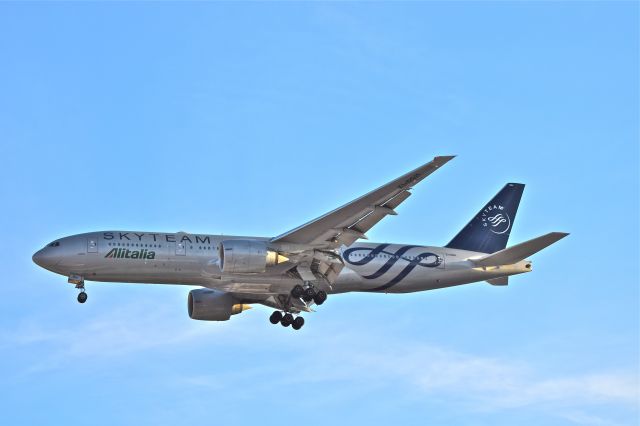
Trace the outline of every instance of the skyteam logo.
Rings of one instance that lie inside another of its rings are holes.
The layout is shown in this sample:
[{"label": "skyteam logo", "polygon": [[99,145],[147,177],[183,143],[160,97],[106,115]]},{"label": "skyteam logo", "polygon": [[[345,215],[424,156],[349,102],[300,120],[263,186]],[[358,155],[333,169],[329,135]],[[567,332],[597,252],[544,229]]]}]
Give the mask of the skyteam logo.
[{"label": "skyteam logo", "polygon": [[480,218],[484,227],[493,233],[499,235],[508,232],[511,226],[511,219],[506,211],[504,211],[504,206],[494,204],[486,207],[482,212]]},{"label": "skyteam logo", "polygon": [[402,246],[396,252],[385,251],[389,244],[382,244],[374,248],[360,247],[350,248],[344,251],[342,255],[344,261],[349,264],[356,266],[363,266],[368,264],[380,256],[384,256],[385,262],[379,269],[372,273],[367,275],[361,275],[365,279],[375,279],[381,277],[393,267],[398,262],[402,260],[406,266],[394,277],[388,282],[381,286],[367,291],[381,291],[387,289],[403,280],[410,272],[418,266],[430,268],[434,268],[440,266],[443,262],[443,258],[434,253],[426,252],[410,256],[406,254],[409,250],[420,247],[418,246]]}]

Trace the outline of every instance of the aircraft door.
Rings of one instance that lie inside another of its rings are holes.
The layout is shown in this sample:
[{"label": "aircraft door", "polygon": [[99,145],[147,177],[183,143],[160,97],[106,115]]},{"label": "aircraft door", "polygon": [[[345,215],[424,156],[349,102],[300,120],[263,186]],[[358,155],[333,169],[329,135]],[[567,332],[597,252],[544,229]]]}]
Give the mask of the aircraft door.
[{"label": "aircraft door", "polygon": [[175,254],[179,256],[185,256],[186,254],[186,246],[184,242],[176,242],[175,245]]},{"label": "aircraft door", "polygon": [[90,253],[97,253],[98,251],[98,241],[97,236],[93,235],[90,235],[87,239],[87,252]]}]

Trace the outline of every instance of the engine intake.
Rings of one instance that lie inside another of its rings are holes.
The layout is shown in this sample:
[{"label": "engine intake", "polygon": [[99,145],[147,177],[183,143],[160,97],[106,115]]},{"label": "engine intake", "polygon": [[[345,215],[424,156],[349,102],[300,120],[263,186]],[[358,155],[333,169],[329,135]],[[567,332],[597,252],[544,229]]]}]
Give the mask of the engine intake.
[{"label": "engine intake", "polygon": [[244,273],[264,273],[267,267],[282,263],[288,259],[274,251],[268,250],[266,242],[257,240],[227,240],[221,242],[219,246],[219,263],[221,271],[225,274]]},{"label": "engine intake", "polygon": [[197,289],[189,292],[188,297],[188,314],[191,319],[210,321],[224,321],[229,320],[230,316],[240,313],[251,308],[249,305],[238,303],[237,299],[227,293],[208,289]]}]

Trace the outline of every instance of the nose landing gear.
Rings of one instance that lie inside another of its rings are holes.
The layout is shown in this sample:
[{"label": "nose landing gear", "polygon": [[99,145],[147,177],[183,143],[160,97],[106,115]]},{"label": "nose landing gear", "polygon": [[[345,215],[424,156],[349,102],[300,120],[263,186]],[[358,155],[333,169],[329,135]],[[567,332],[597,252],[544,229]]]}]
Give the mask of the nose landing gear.
[{"label": "nose landing gear", "polygon": [[88,297],[86,292],[85,291],[84,280],[82,276],[76,275],[72,275],[68,277],[68,282],[72,284],[75,284],[75,288],[80,290],[80,292],[77,297],[77,301],[82,304],[85,303]]}]

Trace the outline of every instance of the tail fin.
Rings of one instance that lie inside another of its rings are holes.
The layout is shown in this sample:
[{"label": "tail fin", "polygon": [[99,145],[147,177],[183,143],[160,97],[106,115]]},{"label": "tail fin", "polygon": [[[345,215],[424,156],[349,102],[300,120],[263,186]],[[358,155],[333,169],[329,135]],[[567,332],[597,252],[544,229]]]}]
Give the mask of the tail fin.
[{"label": "tail fin", "polygon": [[507,183],[498,194],[477,213],[474,217],[451,241],[446,247],[485,253],[494,253],[506,247],[525,185],[516,183]]}]

